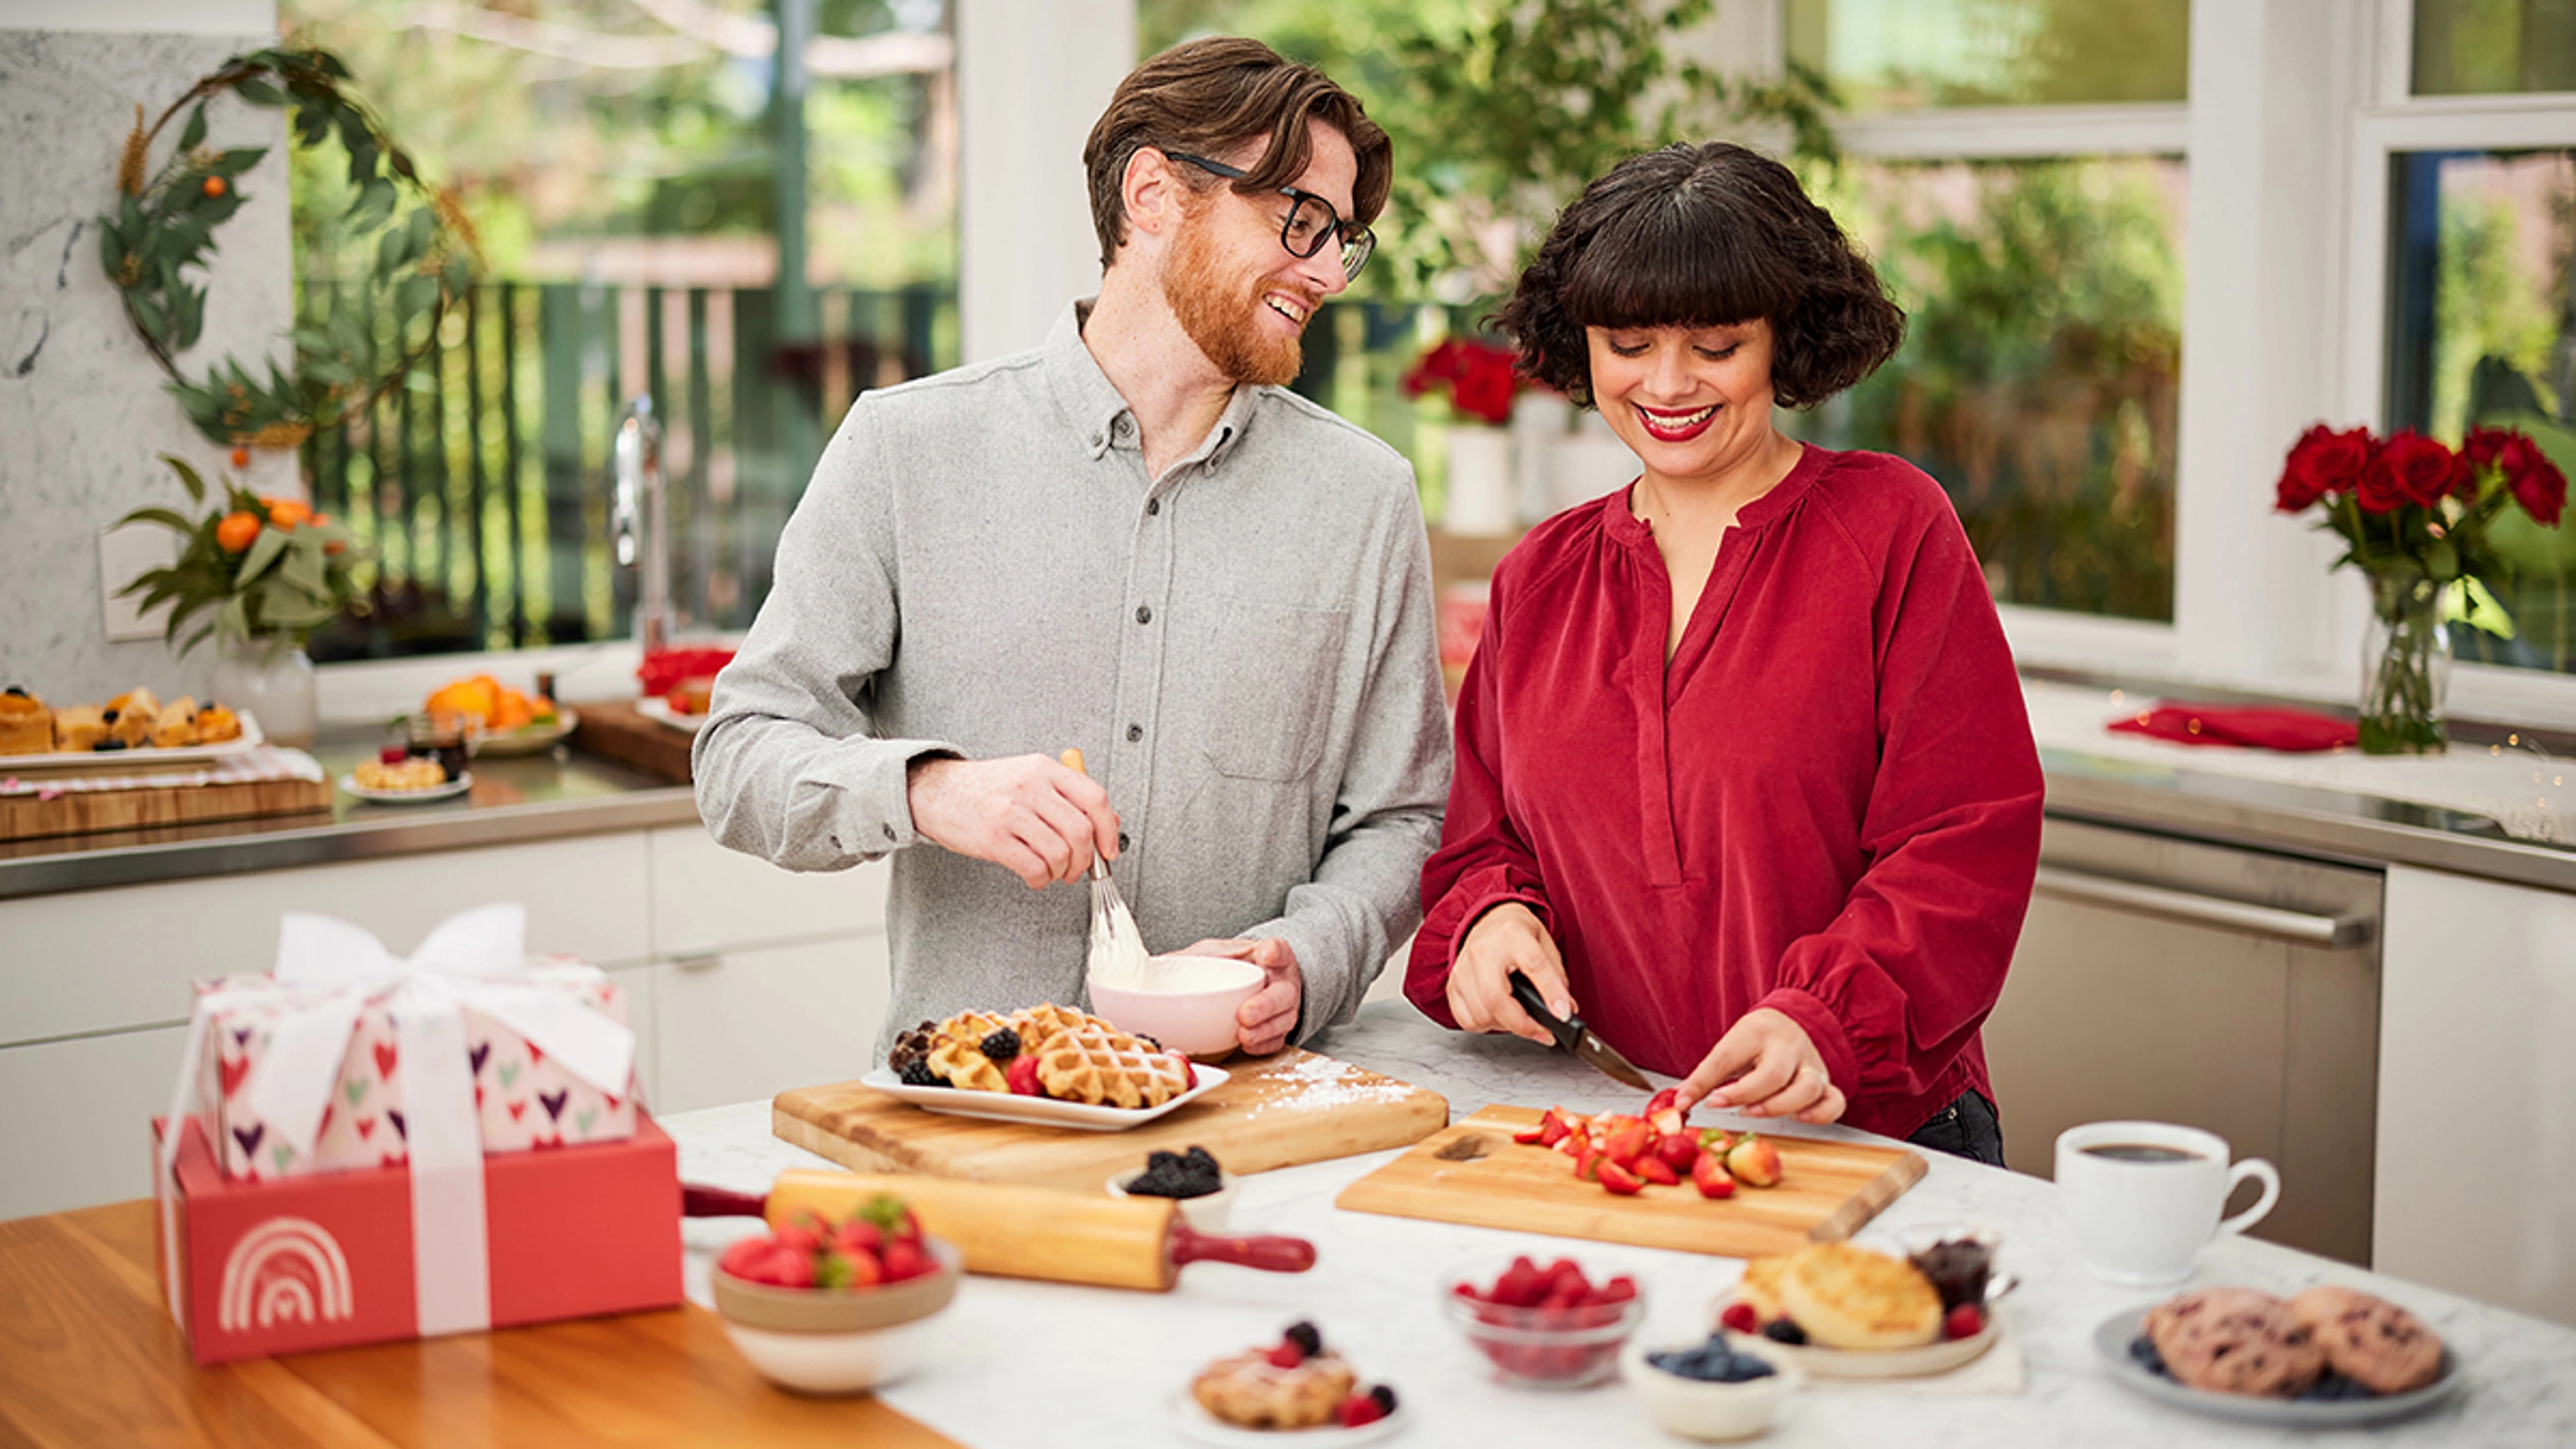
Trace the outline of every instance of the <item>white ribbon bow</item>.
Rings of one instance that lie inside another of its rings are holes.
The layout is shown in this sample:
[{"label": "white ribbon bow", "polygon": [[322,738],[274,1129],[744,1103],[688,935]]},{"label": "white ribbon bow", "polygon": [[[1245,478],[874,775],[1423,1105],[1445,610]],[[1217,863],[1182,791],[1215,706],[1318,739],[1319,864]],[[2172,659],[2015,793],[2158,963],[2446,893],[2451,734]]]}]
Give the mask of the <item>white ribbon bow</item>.
[{"label": "white ribbon bow", "polygon": [[[300,1153],[311,1152],[359,1016],[373,999],[385,998],[395,1028],[409,1162],[419,1329],[424,1336],[489,1327],[490,1311],[480,1129],[463,1016],[467,1006],[510,1029],[558,1062],[568,1074],[606,1094],[627,1094],[634,1058],[634,1032],[574,998],[524,980],[525,910],[518,903],[495,903],[458,913],[441,922],[409,958],[396,957],[365,929],[325,915],[285,913],[272,977],[199,997],[168,1122],[155,1193],[165,1193],[199,1080],[203,1043],[214,1019],[236,1005],[285,999],[286,1009],[240,1091],[273,1134]],[[176,1263],[176,1214],[164,1211],[165,1248]],[[173,1316],[180,1311],[178,1274],[170,1283]]]}]

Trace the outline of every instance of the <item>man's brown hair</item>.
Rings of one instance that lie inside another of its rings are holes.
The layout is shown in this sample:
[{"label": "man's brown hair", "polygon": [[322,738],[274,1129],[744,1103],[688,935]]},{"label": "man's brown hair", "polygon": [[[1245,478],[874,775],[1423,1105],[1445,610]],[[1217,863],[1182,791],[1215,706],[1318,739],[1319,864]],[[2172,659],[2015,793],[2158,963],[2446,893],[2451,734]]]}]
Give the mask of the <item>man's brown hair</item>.
[{"label": "man's brown hair", "polygon": [[1289,61],[1258,40],[1220,36],[1185,43],[1153,56],[1123,80],[1089,135],[1083,155],[1104,270],[1127,234],[1121,183],[1134,152],[1147,147],[1220,159],[1255,138],[1268,137],[1269,147],[1248,175],[1230,184],[1239,193],[1262,196],[1294,182],[1311,163],[1310,119],[1329,125],[1346,137],[1358,158],[1351,220],[1367,225],[1383,210],[1391,182],[1391,145],[1384,131],[1365,116],[1361,102],[1316,69]]}]

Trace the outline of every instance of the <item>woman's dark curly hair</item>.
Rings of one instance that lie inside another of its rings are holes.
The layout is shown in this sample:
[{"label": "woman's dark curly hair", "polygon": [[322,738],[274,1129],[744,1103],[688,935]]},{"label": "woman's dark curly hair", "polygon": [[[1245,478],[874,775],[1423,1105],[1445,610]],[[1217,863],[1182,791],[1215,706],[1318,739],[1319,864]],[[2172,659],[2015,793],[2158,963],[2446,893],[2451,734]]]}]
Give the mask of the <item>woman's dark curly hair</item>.
[{"label": "woman's dark curly hair", "polygon": [[1810,408],[1868,376],[1894,353],[1904,337],[1905,315],[1827,211],[1811,202],[1786,166],[1736,144],[1677,145],[1627,159],[1593,182],[1562,214],[1496,321],[1518,341],[1518,370],[1588,406],[1591,402],[1586,328],[1708,327],[1767,319],[1774,334],[1773,387],[1780,406]]}]

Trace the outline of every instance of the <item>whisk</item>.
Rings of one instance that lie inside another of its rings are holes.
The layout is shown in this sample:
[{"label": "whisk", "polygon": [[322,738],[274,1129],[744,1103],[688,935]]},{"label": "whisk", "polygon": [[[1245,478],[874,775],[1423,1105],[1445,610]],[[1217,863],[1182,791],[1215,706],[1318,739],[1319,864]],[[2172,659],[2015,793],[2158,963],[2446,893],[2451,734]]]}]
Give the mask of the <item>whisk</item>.
[{"label": "whisk", "polygon": [[[1092,888],[1092,914],[1088,974],[1116,985],[1141,986],[1149,969],[1149,957],[1129,908],[1124,902],[1105,860],[1096,851],[1089,872]],[[1060,757],[1061,763],[1078,773],[1084,772],[1084,760],[1079,748],[1067,748]]]}]

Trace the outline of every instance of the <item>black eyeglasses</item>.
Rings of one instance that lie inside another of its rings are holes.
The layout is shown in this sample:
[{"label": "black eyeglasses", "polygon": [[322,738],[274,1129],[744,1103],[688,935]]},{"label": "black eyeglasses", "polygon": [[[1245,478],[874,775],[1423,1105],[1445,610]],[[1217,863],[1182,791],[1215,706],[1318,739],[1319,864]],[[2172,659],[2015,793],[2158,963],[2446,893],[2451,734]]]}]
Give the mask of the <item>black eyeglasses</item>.
[{"label": "black eyeglasses", "polygon": [[[1347,280],[1355,280],[1374,251],[1374,233],[1363,223],[1343,221],[1334,207],[1320,196],[1290,186],[1277,187],[1278,194],[1291,199],[1292,205],[1283,222],[1280,239],[1284,248],[1301,259],[1315,257],[1332,239],[1339,242],[1341,263]],[[1223,177],[1239,180],[1251,174],[1243,169],[1191,154],[1164,151],[1173,160],[1187,163]]]}]

